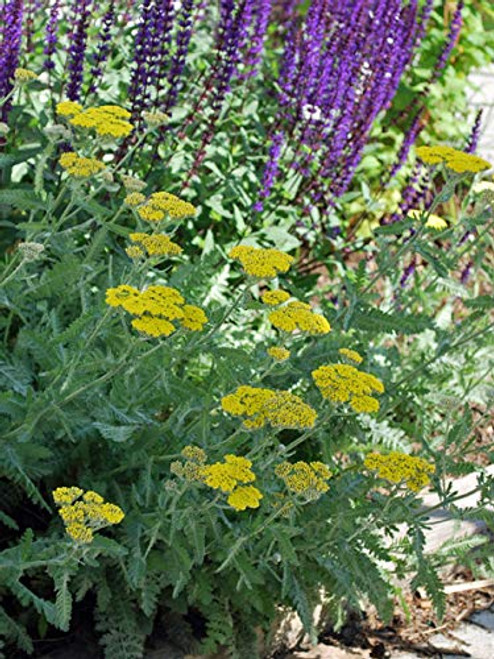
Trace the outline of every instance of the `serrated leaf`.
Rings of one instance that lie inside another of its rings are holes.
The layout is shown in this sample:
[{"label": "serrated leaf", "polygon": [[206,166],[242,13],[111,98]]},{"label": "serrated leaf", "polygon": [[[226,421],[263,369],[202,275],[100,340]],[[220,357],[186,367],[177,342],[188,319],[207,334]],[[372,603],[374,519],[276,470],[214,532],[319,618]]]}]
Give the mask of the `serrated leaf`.
[{"label": "serrated leaf", "polygon": [[122,425],[118,426],[96,422],[93,424],[104,438],[115,442],[120,443],[128,441],[138,426],[134,425]]},{"label": "serrated leaf", "polygon": [[66,572],[64,572],[55,579],[56,599],[55,603],[56,615],[56,625],[63,631],[68,631],[69,629],[72,612],[72,596],[68,587],[70,579],[70,575]]},{"label": "serrated leaf", "polygon": [[494,296],[490,295],[482,295],[477,297],[464,301],[464,305],[469,308],[478,309],[490,309],[494,308]]},{"label": "serrated leaf", "polygon": [[24,210],[37,210],[44,209],[46,206],[44,202],[30,189],[14,189],[10,190],[0,190],[0,205],[5,205]]}]

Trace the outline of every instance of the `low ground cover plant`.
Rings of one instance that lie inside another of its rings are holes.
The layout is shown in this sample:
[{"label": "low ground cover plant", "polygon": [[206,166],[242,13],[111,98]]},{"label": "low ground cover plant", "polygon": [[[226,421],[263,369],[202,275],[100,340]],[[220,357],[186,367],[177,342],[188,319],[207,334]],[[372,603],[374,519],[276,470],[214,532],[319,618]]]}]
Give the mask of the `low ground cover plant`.
[{"label": "low ground cover plant", "polygon": [[[356,236],[363,219],[356,220],[341,243],[325,241],[311,252],[305,224],[291,232],[272,221],[248,223],[246,208],[225,197],[217,202],[211,180],[232,184],[232,198],[242,198],[244,170],[226,174],[222,161],[209,160],[208,137],[197,150],[169,124],[183,81],[192,17],[206,27],[210,11],[219,20],[216,68],[207,121],[219,122],[235,71],[250,80],[262,45],[262,33],[251,33],[249,65],[236,59],[250,3],[221,3],[219,16],[209,6],[184,0],[171,33],[165,20],[173,3],[142,3],[136,32],[134,68],[127,70],[115,51],[114,81],[100,98],[98,85],[82,93],[89,3],[78,3],[69,43],[66,87],[58,87],[59,78],[39,79],[32,69],[16,66],[3,84],[3,187],[1,194],[4,260],[0,276],[1,384],[1,475],[0,628],[5,656],[40,653],[41,643],[55,630],[70,632],[83,619],[106,657],[139,658],[161,633],[186,642],[188,651],[205,654],[223,649],[236,658],[258,657],[260,630],[268,652],[276,623],[287,609],[296,609],[312,641],[317,638],[312,609],[322,601],[333,621],[343,622],[346,610],[370,600],[385,620],[392,612],[396,576],[412,575],[414,586],[424,586],[440,614],[445,604],[435,558],[424,552],[427,515],[419,497],[424,488],[433,487],[444,507],[461,517],[451,477],[479,470],[475,515],[490,524],[493,481],[476,464],[475,429],[487,423],[492,395],[492,300],[489,293],[494,192],[489,163],[475,154],[476,130],[470,143],[421,145],[413,154],[414,175],[405,183],[398,209],[384,215],[371,240]],[[57,21],[70,10],[56,2],[47,17],[46,70],[58,72]],[[290,23],[312,48],[325,15],[317,2]],[[15,55],[23,4],[6,2],[10,22],[4,34],[2,57]],[[265,218],[268,182],[278,175],[274,131],[268,167],[260,171],[256,213]],[[170,35],[176,45],[166,80],[167,107],[154,102],[165,79],[154,71],[168,51],[152,35]],[[99,44],[108,47],[110,30],[119,28],[121,45],[129,44],[125,25],[113,20],[125,3],[109,3]],[[416,5],[398,3],[403,26],[419,30]],[[131,76],[128,102],[117,104],[118,75]],[[91,61],[88,79],[97,84],[107,50]],[[332,173],[345,178],[338,163],[362,153],[349,141]],[[480,541],[478,571],[490,569],[489,547]],[[270,3],[252,3],[257,22],[265,21]],[[227,151],[246,139],[241,121]],[[295,195],[288,202],[302,219],[305,206]],[[194,34],[211,41],[212,29],[199,26]],[[216,179],[203,178],[199,167],[208,163]],[[200,38],[195,44],[198,70],[202,66]],[[297,64],[306,71],[310,57],[304,52]],[[395,62],[397,83],[406,58]],[[172,164],[180,152],[187,167]],[[305,159],[304,139],[296,156]]]}]

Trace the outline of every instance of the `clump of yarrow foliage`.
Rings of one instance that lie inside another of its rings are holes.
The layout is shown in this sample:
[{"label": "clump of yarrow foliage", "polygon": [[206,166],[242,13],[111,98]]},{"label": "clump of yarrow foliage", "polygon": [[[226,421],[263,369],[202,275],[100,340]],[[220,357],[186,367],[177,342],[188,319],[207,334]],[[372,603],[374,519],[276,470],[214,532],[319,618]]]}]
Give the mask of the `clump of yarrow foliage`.
[{"label": "clump of yarrow foliage", "polygon": [[[426,109],[423,92],[408,111],[396,110],[393,122],[403,122],[402,140],[385,173],[383,197],[402,166],[406,173],[398,204],[382,213],[370,236],[362,233],[365,215],[345,223],[338,214],[377,123],[382,122],[421,47],[433,9],[433,2],[223,0],[218,5],[194,0],[90,3],[4,1],[0,46],[0,140],[2,228],[0,410],[1,441],[0,652],[35,654],[53,635],[86,627],[108,658],[137,659],[166,636],[191,654],[223,652],[232,657],[270,656],[279,623],[288,610],[296,610],[311,641],[318,639],[313,610],[321,603],[331,622],[342,624],[347,610],[371,602],[385,621],[391,617],[400,579],[425,588],[441,617],[445,603],[438,562],[425,546],[429,511],[422,506],[422,493],[432,488],[440,506],[461,517],[452,478],[478,470],[476,516],[490,525],[493,482],[476,463],[475,430],[487,424],[491,390],[492,301],[487,292],[494,197],[489,163],[475,153],[482,123],[477,118],[466,142],[417,146]],[[430,70],[426,92],[438,82],[461,32],[463,3],[459,1]],[[484,575],[490,564],[487,546],[480,537],[473,569]]]}]

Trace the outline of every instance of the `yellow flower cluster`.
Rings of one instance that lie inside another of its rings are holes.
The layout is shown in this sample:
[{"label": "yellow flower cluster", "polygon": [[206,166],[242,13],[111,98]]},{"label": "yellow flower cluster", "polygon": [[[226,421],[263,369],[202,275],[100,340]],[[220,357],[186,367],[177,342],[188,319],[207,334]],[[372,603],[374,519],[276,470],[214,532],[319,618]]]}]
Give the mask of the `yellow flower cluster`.
[{"label": "yellow flower cluster", "polygon": [[[60,507],[59,514],[64,523],[67,534],[78,543],[85,544],[92,542],[94,536],[94,532],[106,526],[120,523],[124,517],[124,513],[117,505],[105,502],[102,496],[91,490],[84,492],[81,488],[73,487],[60,487],[53,491],[53,497],[56,505]],[[82,496],[82,501],[76,501]]]},{"label": "yellow flower cluster", "polygon": [[141,193],[136,191],[137,192],[132,192],[127,195],[124,200],[125,204],[132,207],[136,207],[142,204],[146,199],[145,195]]},{"label": "yellow flower cluster", "polygon": [[409,455],[394,451],[387,455],[383,455],[376,453],[369,453],[365,459],[364,464],[368,469],[377,471],[379,477],[394,483],[405,482],[408,488],[415,492],[430,484],[430,474],[434,473],[435,467],[422,458]]},{"label": "yellow flower cluster", "polygon": [[327,481],[331,478],[331,473],[328,467],[323,463],[317,461],[308,463],[303,461],[292,463],[286,461],[279,464],[275,469],[275,474],[283,480],[286,486],[291,492],[302,495],[311,500],[317,499],[322,494],[330,490]]},{"label": "yellow flower cluster", "polygon": [[263,293],[261,296],[262,301],[266,304],[270,306],[276,306],[285,302],[291,297],[290,293],[281,289],[275,290],[269,290]]},{"label": "yellow flower cluster", "polygon": [[328,333],[331,329],[330,325],[325,317],[312,311],[310,305],[299,301],[293,301],[275,310],[271,311],[268,317],[273,326],[285,332],[294,332],[298,330],[313,335]]},{"label": "yellow flower cluster", "polygon": [[267,349],[267,353],[275,360],[281,362],[287,360],[290,356],[290,350],[283,347],[278,347],[274,346]]},{"label": "yellow flower cluster", "polygon": [[27,82],[34,80],[38,78],[37,74],[27,69],[23,68],[16,68],[14,72],[14,78],[16,82],[21,84]]},{"label": "yellow flower cluster", "polygon": [[69,117],[74,116],[82,111],[82,105],[77,102],[71,101],[61,101],[56,106],[56,113],[60,116]]},{"label": "yellow flower cluster", "polygon": [[312,376],[323,397],[334,402],[348,402],[357,413],[370,413],[379,411],[379,401],[371,395],[375,393],[380,394],[384,392],[384,387],[381,381],[373,375],[362,372],[353,366],[345,364],[333,364],[322,366],[312,372]]},{"label": "yellow flower cluster", "polygon": [[228,254],[230,258],[237,260],[241,263],[244,270],[248,275],[259,278],[271,278],[275,277],[280,273],[284,273],[288,271],[294,260],[293,257],[276,249],[267,249],[244,245],[240,245],[232,248]]},{"label": "yellow flower cluster", "polygon": [[59,160],[60,165],[72,176],[79,178],[87,178],[96,174],[105,169],[104,163],[97,159],[93,158],[88,158],[77,155],[75,152],[67,152],[62,154]]},{"label": "yellow flower cluster", "polygon": [[[71,110],[71,117],[68,122],[75,127],[86,129],[93,129],[97,135],[104,137],[120,138],[128,136],[133,131],[133,125],[127,121],[131,116],[131,113],[119,106],[113,105],[104,105],[97,107],[90,107],[84,110],[80,109],[78,110],[73,106]],[[57,113],[66,116],[66,107],[60,103],[57,107]],[[62,106],[61,111],[58,110],[61,104]]]},{"label": "yellow flower cluster", "polygon": [[299,397],[288,391],[282,391],[246,386],[239,386],[236,391],[222,398],[221,404],[224,411],[235,416],[242,416],[247,417],[243,422],[244,427],[251,429],[261,428],[267,423],[276,428],[312,428],[317,417],[316,411]]},{"label": "yellow flower cluster", "polygon": [[363,358],[357,351],[350,349],[346,348],[342,348],[337,352],[343,356],[352,361],[358,364],[362,363],[363,359]]},{"label": "yellow flower cluster", "polygon": [[185,300],[176,289],[160,285],[153,285],[142,291],[128,285],[121,285],[115,288],[106,289],[106,303],[113,307],[121,307],[130,313],[138,317],[132,321],[132,327],[152,337],[170,336],[177,328],[172,321],[178,321],[179,325],[191,331],[201,331],[208,318],[202,309],[196,306],[185,304]]},{"label": "yellow flower cluster", "polygon": [[150,235],[143,233],[133,233],[129,236],[132,241],[140,244],[147,252],[149,256],[163,256],[178,255],[182,252],[182,248],[171,240],[168,236],[161,234]]},{"label": "yellow flower cluster", "polygon": [[422,146],[417,149],[417,155],[424,163],[432,165],[444,163],[448,168],[457,173],[475,173],[490,169],[492,166],[489,162],[477,156],[457,150],[451,147],[438,145],[433,147]]},{"label": "yellow flower cluster", "polygon": [[196,209],[191,203],[183,201],[178,197],[172,194],[165,192],[158,192],[150,195],[150,197],[144,200],[145,203],[137,207],[137,212],[143,220],[153,222],[159,222],[165,219],[166,216],[174,220],[178,220],[195,215]]},{"label": "yellow flower cluster", "polygon": [[182,456],[187,460],[184,464],[178,461],[171,463],[170,468],[174,474],[188,481],[197,481],[204,482],[203,466],[206,462],[207,458],[205,451],[199,447],[188,445],[181,452]]},{"label": "yellow flower cluster", "polygon": [[209,465],[203,467],[203,471],[204,483],[210,487],[229,494],[227,500],[228,504],[237,510],[244,510],[247,508],[258,508],[260,499],[264,498],[259,490],[252,486],[238,485],[255,481],[256,477],[251,468],[253,463],[246,458],[229,454],[224,457],[224,462],[219,462]]},{"label": "yellow flower cluster", "polygon": [[[442,230],[447,228],[448,224],[444,219],[437,215],[433,214],[429,214],[426,221],[425,226],[436,230]],[[420,220],[424,214],[423,212],[418,209],[413,209],[408,212],[408,217]]]},{"label": "yellow flower cluster", "polygon": [[206,453],[198,447],[188,446],[182,450],[182,454],[186,459],[186,463],[174,462],[171,466],[172,472],[188,481],[199,481],[214,489],[229,494],[227,501],[230,506],[239,511],[248,508],[258,508],[260,499],[264,497],[256,487],[244,485],[257,479],[251,468],[253,463],[246,458],[229,454],[224,457],[224,461],[206,465]]}]

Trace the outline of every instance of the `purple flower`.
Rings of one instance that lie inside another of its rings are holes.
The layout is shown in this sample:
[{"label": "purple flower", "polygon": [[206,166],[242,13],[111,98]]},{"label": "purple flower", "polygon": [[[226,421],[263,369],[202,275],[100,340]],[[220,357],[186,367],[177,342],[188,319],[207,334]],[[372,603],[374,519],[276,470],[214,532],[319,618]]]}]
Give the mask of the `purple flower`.
[{"label": "purple flower", "polygon": [[73,30],[70,36],[70,43],[67,68],[69,72],[67,88],[67,98],[73,101],[77,101],[80,99],[82,84],[86,49],[88,36],[87,32],[89,25],[91,13],[91,0],[79,0],[73,5],[75,13]]},{"label": "purple flower", "polygon": [[103,17],[101,29],[99,33],[99,37],[96,56],[93,61],[91,72],[92,78],[89,90],[90,93],[95,93],[97,90],[97,86],[102,74],[103,66],[107,59],[110,51],[111,37],[111,31],[114,25],[115,15],[115,0],[110,0],[108,8]]},{"label": "purple flower", "polygon": [[408,281],[415,271],[417,262],[415,255],[410,262],[409,265],[404,268],[403,273],[400,279],[400,285],[402,289],[406,286]]},{"label": "purple flower", "polygon": [[[284,36],[285,45],[280,67],[279,86],[279,112],[274,125],[282,129],[295,147],[294,163],[304,180],[301,186],[302,196],[306,195],[326,213],[334,206],[334,202],[348,187],[362,156],[373,123],[380,112],[388,107],[397,89],[403,73],[411,61],[420,25],[428,17],[425,9],[419,17],[417,0],[411,0],[405,4],[400,0],[355,0],[351,2],[338,2],[334,0],[313,0],[303,20],[295,9]],[[414,133],[406,138],[405,149],[419,130],[419,119],[413,123]]]},{"label": "purple flower", "polygon": [[[284,132],[280,131],[273,136],[271,145],[268,152],[268,159],[264,171],[261,184],[261,190],[258,196],[262,199],[267,199],[270,195],[272,188],[278,172],[279,165],[279,161],[285,137]],[[259,200],[254,206],[254,211],[261,212],[263,209],[262,201]]]},{"label": "purple flower", "polygon": [[193,29],[193,12],[195,0],[183,0],[178,22],[179,27],[176,39],[176,51],[172,59],[170,70],[168,77],[169,88],[165,105],[165,111],[169,110],[175,105],[181,85],[181,78],[185,65],[188,51]]},{"label": "purple flower", "polygon": [[53,69],[55,65],[52,58],[56,50],[58,35],[59,18],[60,8],[60,0],[54,0],[54,1],[50,9],[49,17],[45,31],[45,41],[46,45],[43,52],[46,56],[46,58],[43,65],[45,69],[49,70]]},{"label": "purple flower", "polygon": [[472,268],[473,266],[473,262],[469,261],[462,271],[460,276],[460,280],[462,284],[466,285],[471,275]]},{"label": "purple flower", "polygon": [[471,133],[469,137],[467,145],[465,151],[472,154],[476,152],[480,135],[482,124],[483,111],[481,108],[477,113]]},{"label": "purple flower", "polygon": [[415,143],[418,137],[424,128],[424,124],[422,122],[422,112],[419,112],[413,120],[410,126],[404,136],[400,150],[396,158],[396,160],[389,173],[389,179],[393,178],[403,166],[406,162],[411,148]]},{"label": "purple flower", "polygon": [[[13,88],[13,77],[19,61],[19,54],[22,37],[22,28],[24,5],[23,0],[7,0],[2,12],[2,27],[0,47],[0,98],[4,98],[10,94]],[[11,106],[10,98],[8,101],[4,102],[0,109],[0,116],[2,121],[6,122]]]},{"label": "purple flower", "polygon": [[464,7],[464,0],[459,0],[449,28],[449,32],[442,50],[434,68],[434,71],[431,82],[433,83],[438,80],[449,59],[449,57],[457,41],[463,22],[462,14]]},{"label": "purple flower", "polygon": [[264,46],[264,43],[272,7],[272,0],[255,0],[253,11],[253,25],[252,36],[250,42],[250,47],[245,58],[245,65],[247,70],[246,77],[251,77],[255,75],[260,62]]}]

